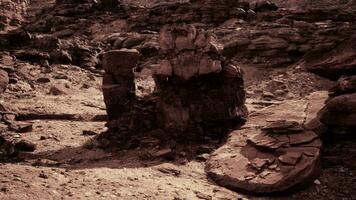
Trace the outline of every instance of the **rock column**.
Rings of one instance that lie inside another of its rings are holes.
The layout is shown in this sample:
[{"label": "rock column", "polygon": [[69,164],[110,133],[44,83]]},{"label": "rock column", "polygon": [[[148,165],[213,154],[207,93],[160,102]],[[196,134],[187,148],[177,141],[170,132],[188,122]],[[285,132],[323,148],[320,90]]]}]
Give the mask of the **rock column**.
[{"label": "rock column", "polygon": [[164,26],[160,31],[159,40],[162,60],[154,69],[154,76],[159,97],[158,103],[159,111],[158,118],[160,125],[166,129],[172,129],[180,131],[186,131],[191,127],[199,126],[203,128],[207,126],[214,126],[214,124],[219,123],[219,127],[223,127],[228,124],[235,125],[247,116],[247,110],[244,105],[245,99],[245,92],[243,88],[243,75],[241,69],[237,66],[225,60],[221,55],[223,49],[222,45],[218,43],[216,38],[213,34],[197,29],[191,25],[183,24],[177,25]]},{"label": "rock column", "polygon": [[104,99],[107,109],[108,117],[109,121],[120,118],[121,114],[130,109],[129,102],[134,99],[135,93],[135,88],[133,68],[135,67],[138,61],[139,57],[139,53],[137,50],[129,49],[123,49],[119,50],[114,50],[106,52],[103,57],[103,65],[105,72],[103,79],[103,89]]}]

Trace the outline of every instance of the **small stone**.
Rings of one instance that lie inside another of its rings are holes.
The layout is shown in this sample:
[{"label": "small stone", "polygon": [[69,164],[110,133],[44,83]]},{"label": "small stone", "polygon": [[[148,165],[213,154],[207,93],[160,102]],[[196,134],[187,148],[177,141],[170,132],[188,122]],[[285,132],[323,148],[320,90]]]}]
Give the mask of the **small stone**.
[{"label": "small stone", "polygon": [[84,130],[82,133],[82,135],[88,136],[92,136],[97,135],[97,133],[93,131]]},{"label": "small stone", "polygon": [[43,172],[42,171],[39,175],[39,177],[44,179],[48,179],[48,175],[47,175]]},{"label": "small stone", "polygon": [[50,79],[45,77],[44,77],[37,79],[37,82],[40,83],[46,83],[50,82]]},{"label": "small stone", "polygon": [[18,133],[22,133],[31,132],[33,128],[33,127],[32,123],[15,122],[11,122],[10,126],[9,124],[9,129],[12,131],[14,131]]},{"label": "small stone", "polygon": [[15,149],[19,150],[20,151],[26,151],[31,152],[35,151],[36,147],[37,146],[33,143],[25,140],[22,140],[18,142],[15,145]]},{"label": "small stone", "polygon": [[212,197],[209,195],[202,193],[198,191],[195,191],[196,196],[200,199],[208,200],[212,200]]},{"label": "small stone", "polygon": [[67,93],[65,88],[61,86],[52,86],[49,91],[49,94],[57,96],[60,95],[66,95]]},{"label": "small stone", "polygon": [[198,155],[196,159],[200,161],[206,161],[209,157],[210,155],[206,153],[204,154]]},{"label": "small stone", "polygon": [[314,184],[319,185],[321,185],[321,183],[317,178],[314,182]]},{"label": "small stone", "polygon": [[167,158],[171,156],[172,154],[172,149],[170,148],[165,148],[167,149],[163,149],[159,150],[151,155],[154,157],[167,157]]}]

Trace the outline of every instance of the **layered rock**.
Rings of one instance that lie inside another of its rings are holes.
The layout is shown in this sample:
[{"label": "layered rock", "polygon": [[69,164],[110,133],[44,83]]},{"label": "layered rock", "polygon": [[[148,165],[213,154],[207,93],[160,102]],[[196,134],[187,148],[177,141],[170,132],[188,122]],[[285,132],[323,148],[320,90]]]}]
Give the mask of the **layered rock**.
[{"label": "layered rock", "polygon": [[307,56],[305,65],[308,70],[314,73],[327,78],[334,80],[336,80],[342,76],[350,76],[356,74],[356,48],[355,50],[356,42],[356,36],[354,36],[349,39],[345,41],[336,48],[331,51],[327,53],[314,52]]},{"label": "layered rock", "polygon": [[223,48],[214,35],[191,25],[182,24],[180,25],[165,26],[161,29],[159,40],[163,60],[153,70],[159,98],[158,102],[159,112],[158,118],[161,125],[166,129],[172,129],[180,131],[186,131],[191,127],[195,127],[198,123],[203,129],[218,123],[222,127],[228,124],[231,125],[240,123],[247,116],[247,110],[244,104],[245,100],[245,92],[243,86],[242,70],[237,66],[224,59],[221,55]]},{"label": "layered rock", "polygon": [[297,123],[285,121],[277,121],[261,129],[249,128],[236,131],[231,133],[227,143],[213,153],[207,163],[206,170],[209,176],[218,184],[234,190],[254,194],[267,194],[284,192],[296,189],[304,186],[313,181],[319,173],[320,165],[320,155],[321,143],[318,137],[314,132],[305,130]]},{"label": "layered rock", "polygon": [[301,100],[286,100],[280,104],[272,105],[260,110],[257,110],[249,115],[246,123],[241,129],[232,131],[229,135],[227,141],[211,155],[207,161],[205,170],[210,178],[220,185],[239,192],[243,192],[251,194],[276,194],[287,193],[308,186],[318,175],[320,171],[320,157],[322,145],[321,140],[316,131],[320,131],[314,128],[319,125],[316,121],[317,113],[322,107],[324,102],[327,97],[327,93],[323,92],[317,92],[310,95],[307,99]]},{"label": "layered rock", "polygon": [[183,1],[164,2],[158,3],[149,8],[140,9],[131,16],[130,20],[133,24],[132,28],[140,29],[149,27],[151,29],[157,30],[161,26],[165,24],[180,23],[192,23],[196,22],[211,23],[221,23],[228,19],[236,17],[239,18],[245,18],[256,11],[258,12],[275,10],[279,9],[276,5],[268,1],[261,1],[256,3],[245,1],[217,0],[210,0],[206,1],[200,0],[185,0]]}]

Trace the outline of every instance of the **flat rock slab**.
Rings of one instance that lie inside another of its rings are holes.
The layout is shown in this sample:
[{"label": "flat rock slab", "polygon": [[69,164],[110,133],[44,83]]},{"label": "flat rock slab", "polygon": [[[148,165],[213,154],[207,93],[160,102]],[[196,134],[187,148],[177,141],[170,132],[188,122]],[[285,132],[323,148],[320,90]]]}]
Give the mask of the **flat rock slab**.
[{"label": "flat rock slab", "polygon": [[288,191],[302,187],[313,181],[315,177],[319,174],[320,166],[319,164],[321,143],[318,137],[314,132],[308,131],[302,131],[296,134],[268,134],[263,131],[252,128],[235,131],[231,133],[227,143],[213,153],[207,162],[206,169],[207,174],[218,184],[233,190],[253,194],[260,194],[279,193]]},{"label": "flat rock slab", "polygon": [[317,92],[311,94],[306,100],[287,100],[278,104],[269,106],[263,109],[250,114],[246,124],[241,129],[231,132],[226,143],[214,152],[207,161],[205,169],[209,177],[213,179],[219,185],[239,192],[243,192],[251,194],[262,194],[281,193],[291,191],[307,185],[314,180],[319,173],[320,167],[320,153],[322,146],[321,141],[316,133],[311,129],[307,129],[306,125],[316,120],[320,123],[317,118],[317,113],[322,107],[327,96],[327,92]]}]

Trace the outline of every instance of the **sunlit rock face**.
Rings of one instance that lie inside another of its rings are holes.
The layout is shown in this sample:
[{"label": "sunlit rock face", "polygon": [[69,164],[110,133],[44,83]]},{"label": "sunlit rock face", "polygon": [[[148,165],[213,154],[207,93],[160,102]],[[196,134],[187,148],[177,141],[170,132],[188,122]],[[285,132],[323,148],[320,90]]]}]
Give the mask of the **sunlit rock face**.
[{"label": "sunlit rock face", "polygon": [[223,46],[217,42],[216,38],[213,34],[197,28],[191,25],[184,24],[180,25],[164,26],[161,30],[159,36],[159,41],[162,59],[159,65],[155,66],[153,71],[159,97],[158,104],[159,111],[158,118],[160,125],[166,129],[172,129],[181,131],[185,131],[199,124],[205,131],[209,126],[213,126],[218,123],[222,127],[227,125],[232,126],[236,125],[242,121],[247,116],[247,110],[245,106],[245,94],[243,80],[243,74],[240,68],[222,57]]}]

